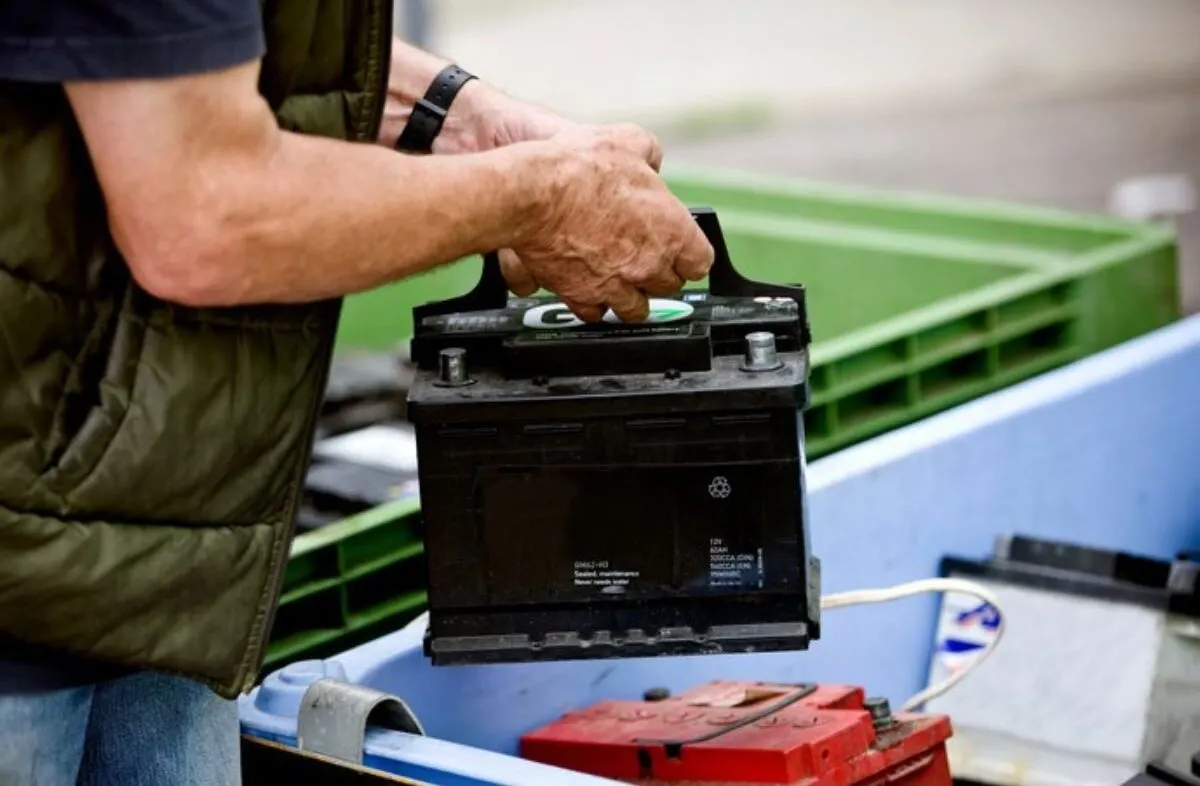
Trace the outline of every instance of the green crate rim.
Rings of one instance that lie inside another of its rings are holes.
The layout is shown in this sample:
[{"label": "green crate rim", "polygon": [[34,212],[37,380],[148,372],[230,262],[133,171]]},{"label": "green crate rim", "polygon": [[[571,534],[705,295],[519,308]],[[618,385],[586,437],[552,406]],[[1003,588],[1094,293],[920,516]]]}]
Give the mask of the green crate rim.
[{"label": "green crate rim", "polygon": [[[819,335],[814,337],[811,361],[814,366],[835,361],[984,309],[995,307],[1045,288],[1072,281],[1107,267],[1126,262],[1128,258],[1175,244],[1176,238],[1173,229],[1155,224],[1124,226],[1131,237],[1087,252],[1056,254],[1052,263],[1046,263],[1046,252],[1030,252],[1009,247],[1007,253],[1009,264],[1020,264],[1031,269],[972,291],[927,305],[854,331],[835,339],[822,340]],[[752,231],[759,235],[779,239],[811,239],[808,229],[814,222],[799,222],[794,219],[739,211],[722,212],[723,227],[737,231]],[[890,235],[893,247],[902,237],[906,248],[913,248],[908,239],[915,235],[896,231],[873,230],[874,242],[881,242]],[[996,248],[984,243],[954,241],[952,246],[960,250],[970,246]],[[989,261],[1006,261],[993,254]]]},{"label": "green crate rim", "polygon": [[845,205],[857,205],[932,213],[989,221],[1001,220],[1040,226],[1137,235],[1157,225],[1115,218],[1104,214],[987,198],[954,196],[911,189],[894,189],[717,167],[706,167],[666,163],[661,172],[667,181],[677,179],[708,187],[751,190],[764,194],[798,198],[808,198]]},{"label": "green crate rim", "polygon": [[301,534],[293,539],[290,556],[291,559],[328,547],[334,547],[339,543],[353,536],[376,528],[387,523],[420,513],[419,497],[388,503],[362,512],[306,533]]}]

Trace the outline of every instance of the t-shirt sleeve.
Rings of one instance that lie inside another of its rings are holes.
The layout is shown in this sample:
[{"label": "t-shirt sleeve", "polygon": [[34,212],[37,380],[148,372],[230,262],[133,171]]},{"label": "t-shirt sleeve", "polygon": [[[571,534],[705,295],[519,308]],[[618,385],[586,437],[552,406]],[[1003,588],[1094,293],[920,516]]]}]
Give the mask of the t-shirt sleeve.
[{"label": "t-shirt sleeve", "polygon": [[265,47],[259,0],[51,0],[45,3],[33,0],[0,1],[0,79],[42,82],[168,77],[216,70],[260,58]]}]

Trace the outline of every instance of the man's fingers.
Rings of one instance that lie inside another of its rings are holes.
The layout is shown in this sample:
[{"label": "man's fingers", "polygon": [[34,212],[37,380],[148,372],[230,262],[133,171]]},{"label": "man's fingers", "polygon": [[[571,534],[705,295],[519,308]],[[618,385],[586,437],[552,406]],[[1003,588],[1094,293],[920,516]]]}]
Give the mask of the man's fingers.
[{"label": "man's fingers", "polygon": [[504,249],[499,252],[499,257],[501,270],[510,290],[519,297],[528,297],[537,292],[540,287],[537,281],[520,259],[515,252],[510,249]]},{"label": "man's fingers", "polygon": [[593,323],[601,321],[606,310],[602,305],[583,304],[566,298],[560,298],[564,305],[568,306],[574,314],[584,321]]},{"label": "man's fingers", "polygon": [[655,268],[651,274],[641,277],[637,280],[631,282],[647,295],[658,296],[668,296],[676,294],[683,288],[684,280],[670,267],[659,266]]},{"label": "man's fingers", "polygon": [[642,131],[646,138],[643,156],[647,162],[656,172],[660,171],[663,161],[663,150],[659,141],[656,136],[648,132]]},{"label": "man's fingers", "polygon": [[624,286],[615,289],[609,297],[609,305],[612,311],[624,322],[642,322],[649,316],[649,303],[645,294],[639,290],[628,286]]},{"label": "man's fingers", "polygon": [[663,152],[660,142],[655,135],[636,125],[625,123],[610,126],[609,133],[614,136],[617,143],[633,152],[643,159],[656,171],[660,170],[663,159]]},{"label": "man's fingers", "polygon": [[684,279],[694,281],[700,280],[706,277],[713,263],[715,253],[713,247],[697,224],[693,221],[689,221],[690,226],[680,252],[675,261],[674,268],[675,272]]},{"label": "man's fingers", "polygon": [[648,164],[653,168],[655,172],[660,172],[663,163],[664,153],[661,144],[656,136],[650,135],[650,142],[645,157]]}]

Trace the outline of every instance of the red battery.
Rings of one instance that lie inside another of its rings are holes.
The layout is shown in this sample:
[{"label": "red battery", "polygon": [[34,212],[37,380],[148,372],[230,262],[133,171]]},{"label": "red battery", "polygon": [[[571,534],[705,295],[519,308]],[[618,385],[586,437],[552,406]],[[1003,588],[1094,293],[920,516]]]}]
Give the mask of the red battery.
[{"label": "red battery", "polygon": [[889,712],[885,702],[865,700],[862,688],[836,685],[798,685],[719,681],[658,701],[605,701],[571,713],[521,738],[521,754],[524,758],[580,772],[637,784],[685,783],[689,786],[716,786],[720,784],[768,784],[786,786],[951,786],[945,743],[952,733],[947,716]]}]

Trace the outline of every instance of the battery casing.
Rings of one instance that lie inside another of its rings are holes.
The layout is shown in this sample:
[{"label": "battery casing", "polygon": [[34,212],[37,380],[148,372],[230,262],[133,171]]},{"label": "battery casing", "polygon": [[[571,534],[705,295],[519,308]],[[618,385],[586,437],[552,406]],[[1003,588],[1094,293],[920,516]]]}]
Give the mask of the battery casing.
[{"label": "battery casing", "polygon": [[[751,283],[733,272],[714,212],[693,210],[717,252],[708,288],[653,302],[650,319],[638,324],[582,324],[552,298],[508,299],[494,258],[486,260],[480,285],[466,297],[416,309],[412,355],[418,369],[408,398],[408,417],[415,427],[429,589],[428,653],[435,665],[468,663],[805,649],[819,634],[819,568],[808,544],[802,413],[808,401],[808,331],[803,288]],[[746,356],[747,336],[769,336],[774,349],[765,360]],[[446,372],[450,355],[458,377]]]}]

